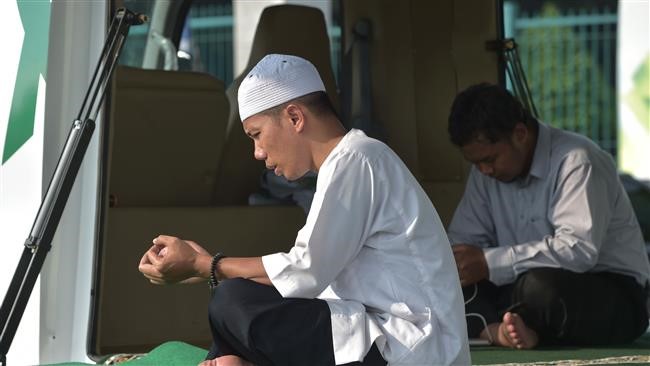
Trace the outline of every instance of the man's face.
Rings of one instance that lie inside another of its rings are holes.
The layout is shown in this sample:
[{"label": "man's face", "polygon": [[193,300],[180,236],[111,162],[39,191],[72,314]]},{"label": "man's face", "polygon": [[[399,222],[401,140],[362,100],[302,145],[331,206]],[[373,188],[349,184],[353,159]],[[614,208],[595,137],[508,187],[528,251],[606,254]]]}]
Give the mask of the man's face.
[{"label": "man's face", "polygon": [[509,139],[505,138],[493,143],[486,138],[480,135],[471,142],[461,147],[461,151],[465,159],[476,166],[479,171],[483,174],[503,182],[510,182],[521,176],[527,172],[527,151],[524,144],[514,135]]},{"label": "man's face", "polygon": [[300,178],[310,170],[310,166],[307,158],[308,156],[301,141],[300,134],[292,120],[283,112],[280,117],[275,117],[263,114],[254,115],[246,119],[243,123],[244,132],[254,141],[254,157],[259,160],[264,160],[267,168],[273,170],[276,175],[283,176],[290,181]]}]

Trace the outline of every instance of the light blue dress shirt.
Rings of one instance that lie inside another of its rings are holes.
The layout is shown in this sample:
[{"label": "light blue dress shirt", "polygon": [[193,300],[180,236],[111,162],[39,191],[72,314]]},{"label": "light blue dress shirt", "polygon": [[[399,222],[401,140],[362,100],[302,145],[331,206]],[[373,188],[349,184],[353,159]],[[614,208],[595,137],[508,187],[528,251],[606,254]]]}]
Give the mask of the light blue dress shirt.
[{"label": "light blue dress shirt", "polygon": [[594,272],[609,271],[633,277],[644,287],[650,278],[650,267],[641,231],[628,197],[618,177],[616,166],[611,156],[586,137],[551,127],[540,122],[538,138],[529,175],[507,184],[482,174],[472,166],[464,194],[447,231],[452,244],[473,244],[483,247],[489,270],[489,280],[498,285],[513,283],[518,275],[530,269],[540,267],[564,268],[576,272]]}]

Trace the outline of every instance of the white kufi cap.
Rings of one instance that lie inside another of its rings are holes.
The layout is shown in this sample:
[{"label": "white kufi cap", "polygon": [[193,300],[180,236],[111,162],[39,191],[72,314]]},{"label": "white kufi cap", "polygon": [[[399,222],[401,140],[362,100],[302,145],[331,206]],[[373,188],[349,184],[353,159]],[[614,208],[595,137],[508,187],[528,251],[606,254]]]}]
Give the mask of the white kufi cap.
[{"label": "white kufi cap", "polygon": [[238,96],[239,113],[242,121],[253,115],[305,95],[319,91],[325,91],[324,85],[314,65],[305,59],[291,55],[269,54],[257,63],[246,76],[239,87]]}]

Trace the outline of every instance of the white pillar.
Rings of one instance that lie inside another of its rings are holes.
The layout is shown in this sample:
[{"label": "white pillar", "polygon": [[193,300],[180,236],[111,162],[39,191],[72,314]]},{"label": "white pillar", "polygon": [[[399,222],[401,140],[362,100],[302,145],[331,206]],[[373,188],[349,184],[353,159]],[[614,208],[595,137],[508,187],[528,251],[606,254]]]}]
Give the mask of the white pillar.
[{"label": "white pillar", "polygon": [[[94,132],[53,240],[51,251],[46,259],[41,278],[41,295],[40,364],[76,361],[81,362],[91,362],[86,354],[91,285],[93,273],[93,254],[95,242],[98,194],[99,148],[102,121],[99,117]],[[46,116],[43,170],[43,184],[45,190],[55,167],[73,121],[77,116],[101,51],[106,34],[106,3],[97,1],[80,2],[76,1],[56,0],[52,2],[52,18],[50,30],[50,44],[48,58],[48,98],[46,104]]]}]

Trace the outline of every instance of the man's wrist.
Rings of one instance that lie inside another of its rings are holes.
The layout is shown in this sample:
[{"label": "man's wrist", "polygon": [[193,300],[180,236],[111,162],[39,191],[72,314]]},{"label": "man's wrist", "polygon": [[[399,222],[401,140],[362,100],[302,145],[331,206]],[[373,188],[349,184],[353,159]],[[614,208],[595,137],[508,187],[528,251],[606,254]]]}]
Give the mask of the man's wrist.
[{"label": "man's wrist", "polygon": [[212,256],[208,254],[204,254],[197,257],[194,263],[196,276],[202,278],[206,280],[210,280],[210,271]]}]

